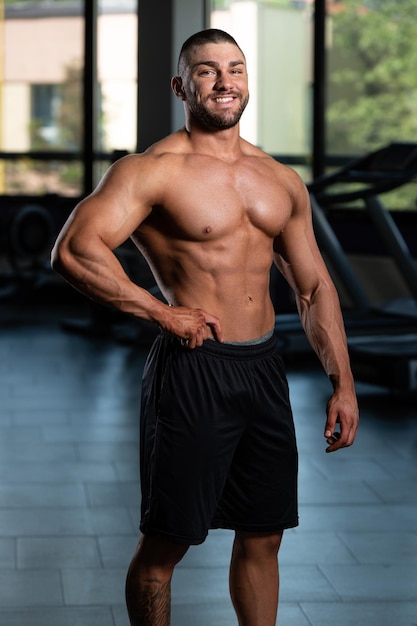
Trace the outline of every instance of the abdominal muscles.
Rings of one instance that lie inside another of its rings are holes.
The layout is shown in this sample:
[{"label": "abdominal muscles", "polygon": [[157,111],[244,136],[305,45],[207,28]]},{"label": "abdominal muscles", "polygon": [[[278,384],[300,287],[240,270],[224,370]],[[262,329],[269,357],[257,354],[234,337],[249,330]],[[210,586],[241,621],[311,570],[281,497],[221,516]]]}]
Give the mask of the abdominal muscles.
[{"label": "abdominal muscles", "polygon": [[217,239],[211,225],[204,226],[205,234],[199,242],[165,237],[159,233],[153,232],[150,238],[141,236],[135,241],[147,260],[162,292],[169,304],[194,308],[199,308],[220,319],[226,341],[243,341],[261,336],[273,328],[275,316],[269,294],[269,274],[272,261],[272,242],[270,238],[254,227],[242,228]]}]

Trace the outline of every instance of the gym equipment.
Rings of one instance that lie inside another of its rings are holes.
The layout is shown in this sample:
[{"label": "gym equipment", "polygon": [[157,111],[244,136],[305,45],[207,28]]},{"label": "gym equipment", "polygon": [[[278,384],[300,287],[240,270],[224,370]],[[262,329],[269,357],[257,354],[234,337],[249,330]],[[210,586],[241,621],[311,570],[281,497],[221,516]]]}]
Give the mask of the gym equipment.
[{"label": "gym equipment", "polygon": [[[310,193],[314,226],[318,244],[330,266],[335,271],[354,306],[343,311],[353,372],[356,379],[402,391],[417,391],[417,267],[410,251],[391,215],[383,205],[380,196],[413,180],[417,174],[417,143],[397,142],[354,160],[330,175],[323,175],[307,185]],[[348,204],[359,199],[380,236],[388,253],[394,261],[410,291],[411,297],[399,307],[372,307],[338,240],[327,219],[324,209]],[[284,353],[305,350],[307,342],[301,336],[301,325],[292,314],[278,315],[276,317],[276,332],[281,339]]]}]

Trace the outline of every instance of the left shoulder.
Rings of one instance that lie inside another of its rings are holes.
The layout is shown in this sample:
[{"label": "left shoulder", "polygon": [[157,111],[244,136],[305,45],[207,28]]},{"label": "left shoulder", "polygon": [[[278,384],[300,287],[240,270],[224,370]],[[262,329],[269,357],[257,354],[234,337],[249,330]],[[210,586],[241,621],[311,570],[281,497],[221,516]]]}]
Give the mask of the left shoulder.
[{"label": "left shoulder", "polygon": [[280,179],[281,183],[288,187],[288,190],[296,195],[300,194],[304,195],[307,191],[306,186],[297,172],[292,168],[283,164],[273,157],[265,152],[261,149],[246,141],[242,140],[241,146],[243,154],[247,157],[258,160],[260,164],[269,169],[274,176]]}]

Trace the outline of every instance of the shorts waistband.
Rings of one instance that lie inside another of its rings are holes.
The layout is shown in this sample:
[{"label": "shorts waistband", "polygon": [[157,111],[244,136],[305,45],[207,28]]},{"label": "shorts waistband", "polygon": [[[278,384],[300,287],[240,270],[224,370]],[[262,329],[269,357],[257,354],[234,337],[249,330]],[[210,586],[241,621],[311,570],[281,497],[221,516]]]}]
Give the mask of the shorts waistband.
[{"label": "shorts waistband", "polygon": [[210,354],[232,358],[254,358],[263,357],[275,351],[277,344],[277,338],[273,330],[256,339],[245,342],[225,342],[221,343],[215,340],[209,339],[205,341],[202,346],[195,348],[195,350]]},{"label": "shorts waistband", "polygon": [[[230,341],[226,341],[222,344],[229,345],[236,345],[241,346],[245,345],[246,346],[255,345],[263,343],[272,337],[274,333],[274,332],[273,328],[272,330],[257,338],[241,342]],[[210,338],[209,339],[209,340],[214,341],[214,339]]]}]

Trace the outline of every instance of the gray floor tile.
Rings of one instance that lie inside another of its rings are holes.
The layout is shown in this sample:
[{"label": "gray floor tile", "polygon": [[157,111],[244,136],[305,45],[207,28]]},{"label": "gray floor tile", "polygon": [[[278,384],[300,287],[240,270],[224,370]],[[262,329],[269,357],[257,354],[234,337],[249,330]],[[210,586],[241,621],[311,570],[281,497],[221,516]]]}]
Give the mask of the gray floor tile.
[{"label": "gray floor tile", "polygon": [[277,623],[276,621],[277,626],[311,626],[310,621],[306,617],[304,613],[300,607],[296,604],[291,604],[284,602],[280,602]]},{"label": "gray floor tile", "polygon": [[411,478],[408,480],[380,480],[366,479],[369,486],[378,496],[382,502],[389,503],[408,503],[417,504],[417,497],[416,480]]},{"label": "gray floor tile", "polygon": [[136,463],[138,463],[138,443],[102,443],[97,441],[90,444],[77,444],[76,449],[80,460],[87,462],[110,462],[122,459]]},{"label": "gray floor tile", "polygon": [[14,569],[16,566],[16,542],[15,538],[10,538],[0,537],[0,569]]},{"label": "gray floor tile", "polygon": [[70,509],[36,509],[31,510],[30,515],[24,514],[21,509],[5,509],[0,516],[0,536],[54,536],[58,535],[62,536],[108,534],[131,534],[136,530],[133,526],[129,513],[126,509],[118,508],[100,508],[88,509],[84,508]]},{"label": "gray floor tile", "polygon": [[139,421],[139,404],[132,402],[130,407],[130,400],[124,399],[120,407],[111,407],[105,411],[101,406],[99,411],[95,406],[91,407],[87,410],[77,410],[69,409],[65,412],[68,414],[68,422],[75,426],[93,422],[106,426],[134,426],[138,435]]},{"label": "gray floor tile", "polygon": [[124,602],[126,569],[68,569],[62,571],[62,577],[65,603],[72,606],[107,606],[120,604]]},{"label": "gray floor tile", "polygon": [[118,480],[122,481],[133,482],[137,481],[139,477],[139,466],[137,457],[132,461],[117,461],[113,463],[117,476]]},{"label": "gray floor tile", "polygon": [[130,443],[138,440],[138,428],[134,426],[105,426],[97,424],[89,425],[80,425],[71,426],[47,426],[43,428],[43,433],[44,441],[49,444],[62,443],[114,443]]},{"label": "gray floor tile", "polygon": [[193,569],[204,568],[221,568],[228,569],[230,560],[234,535],[233,531],[218,530],[214,530],[209,533],[207,540],[202,544],[197,546],[191,546],[179,565],[178,568],[188,568]]},{"label": "gray floor tile", "polygon": [[343,542],[355,556],[359,563],[368,564],[397,564],[404,563],[417,565],[417,533],[375,533],[370,532],[366,533],[343,533],[339,536]]},{"label": "gray floor tile", "polygon": [[63,484],[56,485],[54,484],[15,484],[13,485],[0,485],[0,508],[21,508],[60,507],[64,508],[69,507],[81,507],[86,505],[86,494],[83,485]]},{"label": "gray floor tile", "polygon": [[300,519],[303,526],[308,532],[324,530],[334,532],[342,531],[379,532],[415,532],[417,516],[417,507],[409,505],[388,505],[384,504],[376,505],[362,504],[364,505],[347,506],[343,503],[336,506],[328,505],[305,505],[300,507]]},{"label": "gray floor tile", "polygon": [[[129,626],[123,597],[126,571],[137,542],[140,501],[138,451],[140,381],[146,350],[63,332],[58,323],[0,329],[0,626]],[[417,412],[414,401],[367,385],[358,385],[362,421],[356,445],[335,455],[326,455],[324,438],[325,408],[331,388],[320,367],[294,365],[289,364],[288,373],[300,451],[300,527],[286,531],[280,553],[281,601],[277,626],[417,626],[417,594],[415,576],[417,557],[417,507],[415,486],[417,477]],[[229,599],[228,572],[233,532],[219,530],[211,532],[205,544],[191,548],[176,570],[173,583],[173,626],[236,626],[237,621]]]},{"label": "gray floor tile", "polygon": [[55,409],[38,409],[33,407],[29,410],[13,410],[13,424],[16,426],[25,426],[34,425],[38,426],[53,425],[65,425],[69,423],[69,417],[67,409],[59,410]]},{"label": "gray floor tile", "polygon": [[360,600],[401,601],[417,601],[417,578],[415,565],[390,564],[372,565],[363,564],[359,565],[345,565],[341,566],[331,565],[320,566],[322,571],[344,601]]},{"label": "gray floor tile", "polygon": [[40,462],[26,463],[20,463],[15,466],[10,464],[0,463],[0,484],[4,485],[9,484],[24,483],[29,484],[38,483],[51,484],[49,483],[75,484],[87,482],[116,482],[119,478],[116,469],[112,463],[95,463],[79,462],[74,460],[73,462],[63,461],[59,463]]},{"label": "gray floor tile", "polygon": [[220,601],[228,599],[228,568],[190,568],[182,567],[175,570],[172,583],[172,599],[173,605],[194,605],[212,603],[214,604]]},{"label": "gray floor tile", "polygon": [[60,576],[58,570],[0,570],[0,607],[16,607],[20,608],[25,607],[45,607],[58,606],[62,605],[63,600]]},{"label": "gray floor tile", "polygon": [[17,563],[19,569],[48,569],[79,568],[101,568],[101,561],[96,539],[95,537],[58,537],[36,538],[31,537],[17,539]]},{"label": "gray floor tile", "polygon": [[[7,410],[6,411],[3,407],[0,411],[0,428],[7,427],[7,428],[11,427],[13,422],[12,411],[11,409]],[[5,388],[0,386],[0,397],[4,397],[6,394]]]},{"label": "gray floor tile", "polygon": [[289,564],[298,565],[309,564],[309,565],[330,563],[335,564],[354,564],[358,562],[350,545],[345,543],[336,533],[326,532],[309,533],[301,529],[285,531],[279,555],[279,560],[280,564],[285,565]]},{"label": "gray floor tile", "polygon": [[[237,619],[230,600],[226,599],[224,600],[218,600],[214,603],[200,604],[197,606],[187,604],[181,605],[174,605],[172,611],[172,626],[196,626],[196,616],[198,613],[198,626],[237,626]],[[286,603],[281,603],[279,610],[277,622],[277,626],[310,626],[310,623],[305,616],[298,605]],[[116,626],[128,626],[128,622],[121,622]]]},{"label": "gray floor tile", "polygon": [[128,506],[140,497],[140,489],[139,484],[134,482],[128,483],[119,482],[117,483],[87,483],[86,488],[88,496],[88,501],[91,507],[100,506]]},{"label": "gray floor tile", "polygon": [[[208,603],[188,604],[174,604],[172,608],[172,626],[195,626],[198,622],[198,626],[237,626],[237,620],[230,599],[227,598]],[[311,626],[311,622],[307,619],[299,605],[281,602],[277,622],[277,626]],[[115,620],[115,626],[130,626],[125,606],[113,607],[113,612]]]},{"label": "gray floor tile", "polygon": [[334,603],[303,603],[302,608],[312,626],[356,626],[415,626],[417,613],[417,602],[392,602],[380,601],[378,602],[362,602],[356,603],[352,602]]},{"label": "gray floor tile", "polygon": [[318,467],[314,464],[310,458],[306,455],[301,454],[299,457],[299,480],[302,484],[305,480],[305,482],[314,481],[317,483],[321,483],[327,478],[325,473]]},{"label": "gray floor tile", "polygon": [[127,569],[135,551],[139,538],[137,534],[121,536],[98,536],[98,544],[102,562],[104,568],[117,569]]},{"label": "gray floor tile", "polygon": [[390,474],[391,479],[396,480],[417,480],[417,459],[403,458],[397,459],[390,459],[390,461],[386,468],[388,473]]},{"label": "gray floor tile", "polygon": [[140,517],[140,495],[138,495],[138,500],[129,507],[130,518],[132,523],[132,527],[134,528],[134,532],[138,533],[139,531]]},{"label": "gray floor tile", "polygon": [[22,609],[11,611],[0,610],[0,626],[114,626],[111,609],[107,607],[81,608],[62,607],[58,608],[47,608],[45,607],[40,609],[32,608],[25,610]]},{"label": "gray floor tile", "polygon": [[18,443],[9,441],[2,444],[0,440],[0,458],[2,463],[8,463],[15,464],[31,462],[56,462],[58,463],[67,461],[74,462],[78,459],[75,446],[68,444],[53,445],[53,446],[37,442]]},{"label": "gray floor tile", "polygon": [[283,563],[280,567],[280,598],[282,602],[296,603],[310,601],[334,601],[340,599],[330,579],[324,575],[318,566],[310,565],[296,565]]},{"label": "gray floor tile", "polygon": [[223,600],[217,600],[212,603],[200,603],[196,605],[183,604],[179,605],[175,604],[172,610],[172,626],[191,626],[196,623],[196,610],[198,610],[198,622],[199,626],[211,626],[215,624],[217,626],[237,626],[237,620],[230,600],[227,599]]},{"label": "gray floor tile", "polygon": [[13,445],[18,446],[32,443],[34,444],[43,443],[42,428],[35,426],[14,426],[12,427],[0,427],[0,454],[2,450],[7,448],[8,445]]},{"label": "gray floor tile", "polygon": [[307,504],[341,504],[380,503],[382,500],[377,492],[359,480],[351,479],[320,481],[301,478],[299,482],[299,499],[300,505]]},{"label": "gray floor tile", "polygon": [[62,410],[63,406],[71,405],[73,409],[74,407],[84,408],[88,408],[94,399],[93,395],[89,396],[80,394],[75,395],[75,391],[61,392],[56,391],[56,395],[52,396],[48,390],[39,391],[37,383],[34,383],[31,389],[26,389],[27,395],[21,395],[21,388],[25,385],[25,381],[21,381],[12,392],[11,396],[2,399],[3,407],[21,411],[30,411],[33,407],[35,402],[47,406],[48,410]]},{"label": "gray floor tile", "polygon": [[386,468],[386,459],[381,458],[373,459],[368,454],[366,458],[355,456],[354,445],[351,449],[342,451],[331,455],[322,456],[316,456],[314,462],[321,470],[325,474],[329,481],[334,481],[339,482],[344,480],[348,477],[350,481],[375,480],[382,480],[391,478]]},{"label": "gray floor tile", "polygon": [[131,626],[128,618],[126,606],[124,605],[114,606],[111,607],[112,612],[114,621],[114,626]]}]

